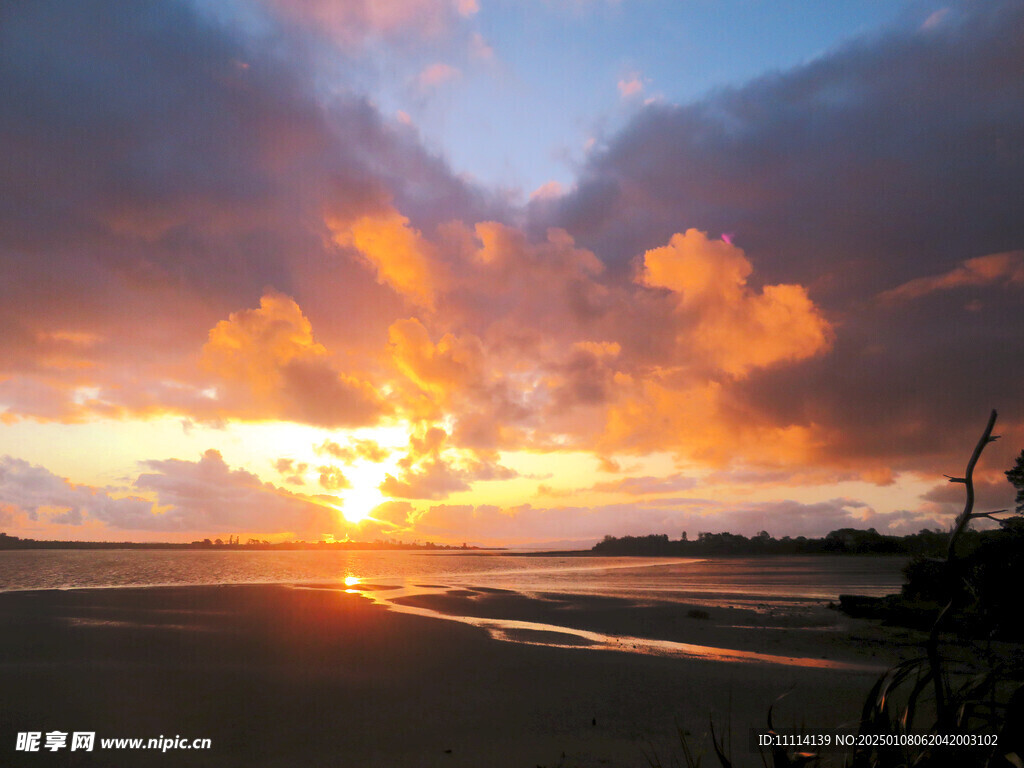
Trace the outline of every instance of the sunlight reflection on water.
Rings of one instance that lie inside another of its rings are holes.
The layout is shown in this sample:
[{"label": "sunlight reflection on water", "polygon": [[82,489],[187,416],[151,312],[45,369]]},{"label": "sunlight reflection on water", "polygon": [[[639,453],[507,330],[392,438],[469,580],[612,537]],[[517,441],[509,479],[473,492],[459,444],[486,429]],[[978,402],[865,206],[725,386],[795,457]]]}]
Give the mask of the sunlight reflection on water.
[{"label": "sunlight reflection on water", "polygon": [[384,583],[395,584],[436,583],[451,587],[487,587],[527,593],[548,592],[686,601],[713,605],[782,606],[835,600],[841,592],[880,596],[898,590],[905,557],[816,556],[751,559],[658,559],[615,557],[521,557],[501,553],[484,554],[360,551],[275,551],[131,550],[99,551],[32,550],[28,551],[0,551],[0,591],[17,590],[205,584],[272,583]]},{"label": "sunlight reflection on water", "polygon": [[841,593],[880,595],[899,590],[905,557],[822,556],[720,559],[659,559],[616,557],[517,556],[508,554],[483,554],[359,551],[244,551],[34,550],[30,551],[0,551],[0,591],[20,590],[187,585],[276,583],[360,593],[393,611],[456,621],[479,627],[498,640],[527,644],[626,652],[670,657],[864,671],[875,667],[822,659],[767,654],[658,639],[608,634],[541,622],[443,613],[426,606],[395,603],[396,598],[429,595],[522,595],[549,602],[553,595],[571,595],[583,599],[612,597],[629,599],[634,605],[670,603],[749,609],[755,614],[798,618],[789,628],[826,629],[803,626],[807,611],[818,610]]}]

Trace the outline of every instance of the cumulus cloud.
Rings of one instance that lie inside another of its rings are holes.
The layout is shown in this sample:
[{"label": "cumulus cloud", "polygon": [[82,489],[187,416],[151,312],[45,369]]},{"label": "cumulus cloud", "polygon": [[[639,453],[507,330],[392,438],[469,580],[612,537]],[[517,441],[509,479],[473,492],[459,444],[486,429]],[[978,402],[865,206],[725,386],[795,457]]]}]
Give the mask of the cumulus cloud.
[{"label": "cumulus cloud", "polygon": [[376,271],[379,282],[387,284],[415,303],[430,309],[434,307],[436,293],[444,281],[437,264],[431,253],[431,245],[409,224],[409,220],[393,209],[382,215],[362,217],[352,222],[345,222],[330,218],[327,223],[334,233],[334,239],[337,244],[354,248]]},{"label": "cumulus cloud", "polygon": [[[389,298],[358,263],[325,244],[324,215],[338,222],[356,222],[400,205],[406,216],[428,221],[474,213],[480,197],[405,131],[391,127],[363,97],[339,92],[326,103],[309,75],[308,40],[295,30],[256,25],[242,30],[187,3],[140,2],[115,13],[109,4],[87,0],[70,10],[53,1],[20,5],[6,13],[0,37],[6,64],[0,71],[0,89],[21,95],[0,114],[0,135],[17,160],[0,168],[0,253],[7,278],[0,286],[0,320],[8,331],[0,358],[0,404],[8,420],[23,417],[80,421],[96,414],[119,417],[167,412],[211,417],[203,373],[194,367],[195,354],[211,326],[275,288],[294,297],[329,330],[327,340],[365,349],[375,324],[388,325]],[[292,377],[290,416],[302,419],[302,404],[336,387],[337,376],[304,358],[279,374]],[[334,423],[358,418],[350,411],[327,417]],[[352,13],[385,14],[375,3]],[[44,43],[51,35],[72,42],[58,47]],[[388,25],[383,15],[367,23]],[[262,33],[277,35],[268,47]]]},{"label": "cumulus cloud", "polygon": [[0,508],[21,512],[34,522],[43,519],[47,522],[80,525],[87,516],[119,528],[148,529],[159,526],[162,519],[153,514],[151,502],[136,496],[114,497],[105,489],[75,484],[54,474],[45,468],[11,456],[0,457]]},{"label": "cumulus cloud", "polygon": [[325,426],[352,426],[371,423],[384,407],[371,385],[340,372],[335,368],[325,347],[314,340],[311,324],[294,300],[283,295],[267,294],[261,299],[259,308],[237,312],[214,326],[202,351],[202,365],[215,376],[222,390],[214,398],[222,403],[223,412],[250,418],[281,418]]},{"label": "cumulus cloud", "polygon": [[450,464],[439,459],[429,459],[419,463],[417,467],[406,471],[399,477],[388,474],[379,487],[382,493],[391,497],[411,499],[443,499],[456,492],[469,490],[471,487],[463,473],[457,470]]},{"label": "cumulus cloud", "polygon": [[[513,447],[599,446],[603,451],[669,449],[706,457],[716,451],[719,460],[742,453],[746,442],[724,439],[734,429],[777,448],[774,459],[799,460],[809,457],[811,428],[754,419],[731,404],[731,383],[757,370],[827,353],[833,331],[802,285],[749,285],[754,269],[741,248],[692,229],[674,236],[667,245],[638,255],[640,267],[635,280],[623,272],[608,273],[595,254],[578,246],[566,232],[553,228],[537,241],[521,230],[495,222],[443,225],[428,237],[397,214],[335,232],[336,241],[356,246],[379,277],[421,306],[421,313],[392,322],[388,330],[389,354],[397,377],[390,381],[395,406],[415,424],[451,419],[451,435],[459,445],[481,451]],[[419,480],[433,482],[427,497],[462,489],[459,477],[438,464]],[[409,495],[415,491],[393,481],[388,492]]]},{"label": "cumulus cloud", "polygon": [[798,285],[767,285],[758,294],[747,288],[747,280],[753,269],[742,250],[724,240],[710,241],[704,233],[692,229],[683,234],[675,234],[667,246],[646,251],[640,281],[647,286],[668,288],[677,296],[681,312],[697,314],[696,328],[686,341],[690,349],[706,356],[724,372],[738,376],[754,368],[761,368],[783,360],[797,360],[819,354],[829,348],[831,327],[808,297],[805,289]]},{"label": "cumulus cloud", "polygon": [[[1014,309],[1020,302],[1019,257],[1024,225],[1014,202],[1020,199],[1024,174],[1024,107],[1015,84],[1024,74],[1024,59],[1018,41],[1024,26],[1024,8],[1013,2],[956,5],[956,23],[936,17],[925,31],[913,25],[848,43],[792,70],[774,73],[686,105],[653,104],[635,116],[626,128],[588,155],[576,186],[552,205],[531,207],[533,231],[559,225],[616,271],[626,269],[635,256],[662,248],[679,232],[733,233],[756,268],[740,323],[711,328],[725,337],[752,321],[756,337],[769,339],[762,360],[756,344],[734,344],[717,362],[742,378],[675,397],[659,382],[647,383],[648,397],[708,422],[696,403],[707,402],[723,414],[714,421],[727,425],[730,413],[818,446],[804,457],[866,471],[934,470],[971,444],[989,406],[1001,407],[1007,430],[1024,424],[1016,388],[1024,376],[1024,359],[1004,352],[1024,343]],[[724,253],[713,260],[735,281],[742,273]],[[771,317],[788,327],[783,349],[775,348]],[[684,285],[648,270],[652,284]],[[724,430],[718,439],[745,440],[743,434]],[[778,356],[779,363],[750,367]]]},{"label": "cumulus cloud", "polygon": [[308,464],[304,462],[297,462],[293,459],[289,458],[280,458],[272,463],[277,472],[285,477],[285,481],[294,485],[305,485],[305,480],[304,475],[308,469]]},{"label": "cumulus cloud", "polygon": [[318,468],[319,474],[319,482],[322,487],[327,490],[332,491],[340,490],[346,488],[351,487],[351,484],[340,468],[330,465],[323,465]]},{"label": "cumulus cloud", "polygon": [[393,322],[389,330],[389,339],[393,358],[398,368],[422,389],[437,393],[442,399],[453,390],[462,390],[479,383],[483,375],[483,351],[481,342],[477,337],[470,335],[458,337],[450,333],[443,336],[436,344],[431,341],[428,331],[421,321],[415,318]]},{"label": "cumulus cloud", "polygon": [[331,440],[326,440],[321,444],[314,446],[314,451],[319,455],[328,455],[345,463],[350,464],[360,458],[372,463],[382,463],[391,453],[390,449],[383,447],[375,440],[358,438],[353,438],[343,446]]},{"label": "cumulus cloud", "polygon": [[[184,3],[141,0],[115,12],[109,3],[40,1],[12,5],[0,27],[0,92],[19,94],[0,113],[0,138],[12,160],[0,166],[0,325],[0,410],[5,423],[24,418],[71,421],[168,415],[196,422],[281,419],[329,428],[372,426],[387,416],[408,425],[415,438],[383,488],[395,498],[440,500],[480,482],[512,476],[499,462],[501,450],[594,451],[606,471],[621,471],[620,454],[662,451],[716,467],[718,482],[764,486],[832,478],[892,483],[900,472],[954,471],[991,404],[1001,406],[1008,431],[1024,425],[1018,390],[1024,375],[1020,318],[1024,230],[1019,208],[1024,180],[1023,9],[1015,2],[960,4],[947,16],[834,49],[808,63],[684,105],[653,104],[589,150],[572,187],[543,186],[523,210],[457,176],[406,127],[381,118],[371,99],[359,95],[361,44],[447,34],[476,10],[476,3],[446,0],[368,3],[264,2],[268,15],[252,25]],[[17,467],[14,497],[36,483],[64,506],[18,506],[16,512],[161,526],[216,517],[196,499],[211,477],[296,526],[328,524],[303,496],[289,495],[206,455],[201,461],[153,465],[144,491],[165,496],[158,509]],[[671,504],[601,508],[389,507],[390,522],[464,523],[485,533],[520,536],[532,524],[548,538],[580,538],[568,525],[604,534]],[[377,443],[333,438],[321,444],[320,487],[341,488],[347,464],[388,458]],[[340,43],[330,96],[315,76],[323,34]],[[870,514],[864,507],[833,505],[806,513],[847,521]],[[643,476],[617,486],[625,493],[686,480]],[[1006,465],[1014,446],[995,445],[985,459]],[[666,524],[697,516],[692,503],[681,502]],[[423,72],[434,85],[457,73],[447,65]],[[908,525],[933,513],[915,510],[884,524]],[[279,468],[286,482],[302,479],[295,464]],[[627,76],[622,95],[635,95],[642,81]],[[799,505],[778,518],[802,520]],[[487,42],[464,38],[480,54]]]},{"label": "cumulus cloud", "polygon": [[[218,451],[210,449],[196,462],[175,459],[143,461],[142,465],[151,471],[137,475],[131,495],[116,495],[109,489],[74,484],[42,467],[8,456],[0,458],[0,504],[24,513],[31,519],[76,526],[98,521],[112,528],[148,532],[227,533],[280,533],[288,531],[316,535],[337,530],[340,526],[332,510],[260,480],[247,470],[229,468]],[[155,501],[138,494],[150,495]]]},{"label": "cumulus cloud", "polygon": [[[151,515],[150,530],[173,531],[248,532],[268,533],[299,532],[318,536],[322,533],[336,531],[339,527],[337,515],[333,510],[262,481],[255,475],[243,469],[233,469],[226,464],[218,451],[210,449],[196,462],[175,459],[143,461],[143,465],[151,471],[140,474],[134,482],[135,489],[155,494],[157,515]],[[119,527],[133,527],[122,523]]]},{"label": "cumulus cloud", "polygon": [[518,475],[515,471],[503,466],[487,455],[464,455],[449,449],[449,436],[444,429],[434,426],[426,429],[422,435],[413,435],[410,439],[408,451],[397,463],[399,470],[398,476],[388,473],[379,487],[380,491],[388,496],[405,499],[443,499],[454,493],[471,489],[474,483],[480,481],[512,479]]},{"label": "cumulus cloud", "polygon": [[[987,476],[982,474],[974,478],[975,494],[974,512],[983,513],[1012,509],[1015,491],[1001,472],[994,472]],[[964,509],[966,496],[964,485],[946,482],[935,486],[921,496],[922,501],[934,503],[936,511],[952,520]]]}]

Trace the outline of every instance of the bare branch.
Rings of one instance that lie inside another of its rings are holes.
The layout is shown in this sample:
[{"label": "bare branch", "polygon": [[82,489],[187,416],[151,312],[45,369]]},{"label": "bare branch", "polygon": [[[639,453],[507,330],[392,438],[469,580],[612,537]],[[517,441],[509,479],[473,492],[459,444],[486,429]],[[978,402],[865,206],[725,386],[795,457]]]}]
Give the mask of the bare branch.
[{"label": "bare branch", "polygon": [[[955,545],[972,518],[989,517],[991,513],[973,513],[975,494],[973,479],[973,472],[985,446],[994,440],[992,433],[997,417],[997,411],[993,409],[983,432],[969,460],[963,477],[957,478],[946,475],[951,482],[965,484],[966,498],[964,509],[957,519],[949,539],[945,569],[949,575],[956,575],[957,554]],[[938,648],[940,631],[947,617],[952,614],[958,601],[955,589],[948,603],[942,610],[931,628],[926,646],[926,651],[933,679],[934,693],[939,725],[952,723],[952,714],[948,705],[948,687],[942,675],[941,664]]]},{"label": "bare branch", "polygon": [[987,513],[972,513],[971,518],[987,518],[993,520],[997,522],[1004,522],[1002,521],[1008,518],[998,518],[993,516],[1002,512],[1006,512],[1006,510],[999,510],[999,511]]},{"label": "bare branch", "polygon": [[947,557],[949,562],[956,560],[956,544],[960,535],[966,527],[970,520],[975,498],[975,492],[973,482],[973,475],[974,469],[986,445],[991,441],[992,433],[997,417],[997,411],[993,408],[984,431],[975,448],[968,462],[963,478],[956,480],[964,483],[966,487],[966,500],[964,510],[957,519],[954,529],[950,537]]}]

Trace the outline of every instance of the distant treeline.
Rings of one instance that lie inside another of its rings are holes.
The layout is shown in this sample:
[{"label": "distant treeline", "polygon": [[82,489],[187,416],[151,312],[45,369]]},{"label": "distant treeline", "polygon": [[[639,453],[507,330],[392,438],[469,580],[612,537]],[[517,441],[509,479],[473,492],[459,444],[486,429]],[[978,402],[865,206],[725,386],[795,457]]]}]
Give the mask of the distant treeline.
[{"label": "distant treeline", "polygon": [[[692,541],[684,532],[679,540],[670,540],[667,534],[655,534],[644,536],[605,537],[591,549],[592,553],[604,555],[661,556],[747,555],[836,554],[893,554],[939,556],[944,552],[949,540],[949,533],[945,531],[923,529],[917,533],[903,536],[882,535],[873,528],[865,530],[842,528],[828,533],[824,538],[790,537],[774,538],[764,530],[752,537],[729,533],[701,533]],[[967,531],[962,540],[965,550],[979,545],[987,532]]]},{"label": "distant treeline", "polygon": [[250,538],[245,544],[230,536],[228,541],[204,539],[186,543],[158,542],[107,542],[39,540],[21,538],[0,532],[0,550],[23,549],[52,549],[75,550],[98,549],[173,550],[316,550],[476,550],[481,548],[464,544],[460,546],[432,543],[408,543],[392,540],[379,540],[371,542],[347,541],[322,541],[314,542],[296,541],[273,543]]}]

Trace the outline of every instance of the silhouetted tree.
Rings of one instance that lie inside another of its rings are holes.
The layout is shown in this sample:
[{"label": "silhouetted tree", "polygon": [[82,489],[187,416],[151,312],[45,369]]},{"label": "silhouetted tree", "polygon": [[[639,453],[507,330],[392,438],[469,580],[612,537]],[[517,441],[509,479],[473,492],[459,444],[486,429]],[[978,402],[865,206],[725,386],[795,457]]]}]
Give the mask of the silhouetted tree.
[{"label": "silhouetted tree", "polygon": [[1008,480],[1016,489],[1015,506],[1015,512],[1019,514],[1024,514],[1024,450],[1022,450],[1020,456],[1017,457],[1014,467],[1004,473]]}]

